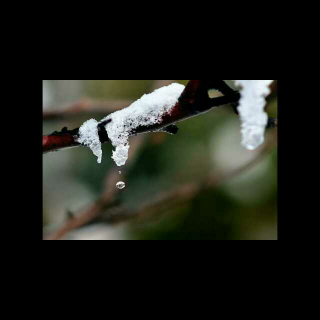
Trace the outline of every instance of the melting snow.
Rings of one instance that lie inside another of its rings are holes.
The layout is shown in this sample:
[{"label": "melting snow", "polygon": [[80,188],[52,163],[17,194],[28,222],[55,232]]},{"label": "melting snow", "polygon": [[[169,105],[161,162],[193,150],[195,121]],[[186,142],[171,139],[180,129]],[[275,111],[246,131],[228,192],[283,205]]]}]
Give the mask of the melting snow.
[{"label": "melting snow", "polygon": [[242,87],[241,94],[240,104],[238,108],[242,124],[242,145],[250,150],[254,150],[263,143],[265,129],[268,121],[268,117],[264,110],[266,103],[265,99],[270,93],[269,87],[273,80],[234,80],[237,85]]},{"label": "melting snow", "polygon": [[111,119],[112,121],[105,126],[109,138],[112,144],[115,148],[112,157],[117,165],[121,166],[125,164],[128,157],[129,145],[129,136],[131,131],[141,126],[149,126],[160,122],[163,115],[170,112],[177,102],[185,87],[183,85],[175,83],[156,90],[152,93],[146,94],[125,109],[113,113],[102,120],[101,122]]},{"label": "melting snow", "polygon": [[[143,126],[150,126],[161,122],[163,115],[170,112],[177,102],[185,87],[177,82],[170,85],[156,90],[150,94],[146,94],[125,109],[115,112],[100,121],[102,122],[111,119],[112,121],[105,125],[108,136],[115,150],[112,157],[117,165],[121,166],[125,164],[128,158],[129,144],[129,137],[131,132],[137,128]],[[265,130],[268,120],[268,115],[263,111],[266,104],[265,97],[269,95],[270,91],[269,87],[273,80],[235,80],[235,84],[242,87],[239,111],[242,124],[242,143],[248,150],[254,150],[263,143]],[[98,122],[92,119],[85,122],[80,128],[78,142],[89,147],[98,158],[98,163],[101,163],[102,155],[101,145],[98,133]]]},{"label": "melting snow", "polygon": [[87,121],[79,128],[79,137],[76,141],[90,148],[94,154],[98,157],[97,162],[101,164],[102,155],[102,151],[101,144],[98,133],[98,123],[95,119],[91,119]]}]

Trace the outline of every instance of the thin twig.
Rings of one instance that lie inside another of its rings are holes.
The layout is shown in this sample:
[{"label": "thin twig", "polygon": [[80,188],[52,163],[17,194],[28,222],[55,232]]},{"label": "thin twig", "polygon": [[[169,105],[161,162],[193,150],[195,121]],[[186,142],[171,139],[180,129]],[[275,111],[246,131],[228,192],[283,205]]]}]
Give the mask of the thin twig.
[{"label": "thin twig", "polygon": [[82,116],[83,117],[89,115],[95,114],[104,116],[109,113],[111,113],[124,108],[130,105],[134,101],[130,100],[117,100],[99,101],[87,99],[84,99],[65,107],[54,110],[43,111],[43,121],[60,120],[66,120],[70,118],[78,117]]},{"label": "thin twig", "polygon": [[[82,117],[94,114],[106,116],[108,114],[122,109],[127,107],[132,104],[135,100],[110,100],[102,101],[90,99],[82,99],[72,104],[62,107],[55,110],[43,110],[43,121],[62,120],[66,120],[70,118],[78,117]],[[152,85],[153,91],[164,86],[168,85],[175,80],[156,80]]]}]

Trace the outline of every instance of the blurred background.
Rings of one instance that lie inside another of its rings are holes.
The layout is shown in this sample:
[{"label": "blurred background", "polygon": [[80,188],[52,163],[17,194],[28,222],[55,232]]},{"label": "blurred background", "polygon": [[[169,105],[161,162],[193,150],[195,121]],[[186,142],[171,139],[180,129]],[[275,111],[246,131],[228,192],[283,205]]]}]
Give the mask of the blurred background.
[{"label": "blurred background", "polygon": [[[75,240],[277,240],[277,129],[268,129],[265,144],[253,152],[241,147],[240,121],[230,106],[224,106],[194,118],[178,123],[179,134],[153,133],[131,138],[129,160],[124,167],[117,167],[111,158],[113,146],[104,143],[102,163],[98,165],[97,160],[89,148],[80,147],[43,155],[43,230],[45,238]],[[43,80],[43,134],[50,134],[63,128],[74,129],[92,117],[99,121],[109,113],[127,106],[133,101],[161,86],[174,82],[185,84],[190,80]],[[268,98],[267,112],[272,117],[277,117],[277,81],[272,85],[272,93]],[[124,181],[127,186],[122,190],[118,190],[115,185],[117,181]],[[226,80],[229,85],[233,85],[232,80]],[[212,92],[212,96],[220,94]]]}]

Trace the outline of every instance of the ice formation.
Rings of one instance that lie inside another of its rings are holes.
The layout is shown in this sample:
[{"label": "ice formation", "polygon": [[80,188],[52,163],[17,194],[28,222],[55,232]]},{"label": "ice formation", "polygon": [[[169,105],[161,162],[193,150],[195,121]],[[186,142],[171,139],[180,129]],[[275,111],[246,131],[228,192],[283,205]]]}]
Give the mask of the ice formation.
[{"label": "ice formation", "polygon": [[177,102],[185,87],[183,85],[175,83],[156,90],[152,93],[146,94],[125,109],[113,113],[102,120],[101,122],[111,119],[112,121],[105,126],[109,138],[112,144],[115,148],[112,157],[117,165],[121,166],[125,164],[128,157],[129,145],[129,136],[131,131],[141,126],[149,126],[160,122],[163,115],[170,112]]},{"label": "ice formation", "polygon": [[242,145],[250,150],[254,150],[263,143],[265,129],[268,121],[268,117],[264,110],[266,103],[265,99],[270,93],[269,87],[273,80],[235,80],[236,85],[242,86],[240,104],[238,109],[242,125]]},{"label": "ice formation", "polygon": [[95,119],[91,119],[87,121],[79,128],[79,137],[76,141],[90,148],[94,154],[98,157],[97,162],[101,164],[102,156],[102,151],[101,144],[98,133],[98,123]]}]

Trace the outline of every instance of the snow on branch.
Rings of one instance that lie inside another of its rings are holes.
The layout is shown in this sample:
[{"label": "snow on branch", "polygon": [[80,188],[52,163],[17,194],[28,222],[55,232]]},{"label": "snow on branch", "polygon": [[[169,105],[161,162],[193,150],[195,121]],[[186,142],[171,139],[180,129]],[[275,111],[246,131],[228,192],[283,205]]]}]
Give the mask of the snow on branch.
[{"label": "snow on branch", "polygon": [[171,84],[171,85],[160,88],[149,94],[146,94],[141,98],[129,106],[129,107],[113,113],[102,120],[101,123],[109,120],[110,122],[104,126],[112,145],[116,148],[112,157],[118,166],[124,165],[127,161],[129,148],[129,138],[130,134],[139,127],[147,127],[161,123],[163,116],[168,113],[169,116],[174,106],[175,106],[185,87],[185,86],[176,83]]},{"label": "snow on branch", "polygon": [[253,150],[260,146],[264,141],[264,134],[268,121],[268,116],[264,110],[266,103],[265,97],[267,97],[270,93],[269,87],[274,80],[235,80],[236,85],[242,87],[240,103],[238,110],[240,115],[242,130],[242,145],[249,150]]},{"label": "snow on branch", "polygon": [[[150,118],[150,124],[147,124],[148,120],[129,132],[129,136],[150,132],[163,131],[172,134],[176,134],[178,129],[175,125],[176,123],[209,111],[211,108],[238,102],[240,97],[239,93],[234,91],[227,86],[223,80],[190,80],[178,99],[177,98],[177,87],[182,89],[182,85],[174,85],[169,91],[174,89],[175,94],[171,95],[168,99],[177,99],[176,104],[173,107],[171,102],[165,98],[164,109],[171,112],[165,112],[155,122],[153,117]],[[55,132],[51,135],[43,136],[43,152],[46,153],[84,145],[79,142],[79,128],[69,131],[66,127],[60,132]],[[98,134],[101,143],[111,142],[106,129],[106,125],[111,119],[99,122],[98,127]],[[225,94],[225,96],[214,98],[210,98],[208,92],[211,89],[215,89]]]},{"label": "snow on branch", "polygon": [[[93,119],[87,121],[79,128],[72,130],[65,128],[61,131],[43,137],[43,152],[50,152],[72,147],[83,146],[89,147],[98,158],[98,162],[101,162],[102,153],[101,144],[110,141],[115,148],[112,157],[118,166],[124,165],[128,157],[129,143],[129,137],[137,134],[162,131],[172,134],[177,133],[178,129],[175,125],[179,122],[204,113],[215,107],[231,104],[237,113],[237,105],[240,100],[239,111],[242,122],[243,145],[252,150],[262,143],[264,131],[268,122],[268,117],[264,112],[265,98],[270,92],[268,87],[273,80],[234,80],[242,87],[240,99],[240,93],[232,89],[222,80],[190,80],[186,87],[176,83],[161,88],[150,94],[145,95],[125,109],[112,113],[99,122]],[[224,95],[210,99],[208,92],[211,88],[219,91]]]},{"label": "snow on branch", "polygon": [[98,133],[98,123],[95,119],[91,119],[87,121],[79,128],[79,138],[76,140],[80,143],[90,148],[94,154],[98,158],[97,162],[101,164],[102,156],[102,151],[100,139]]}]

